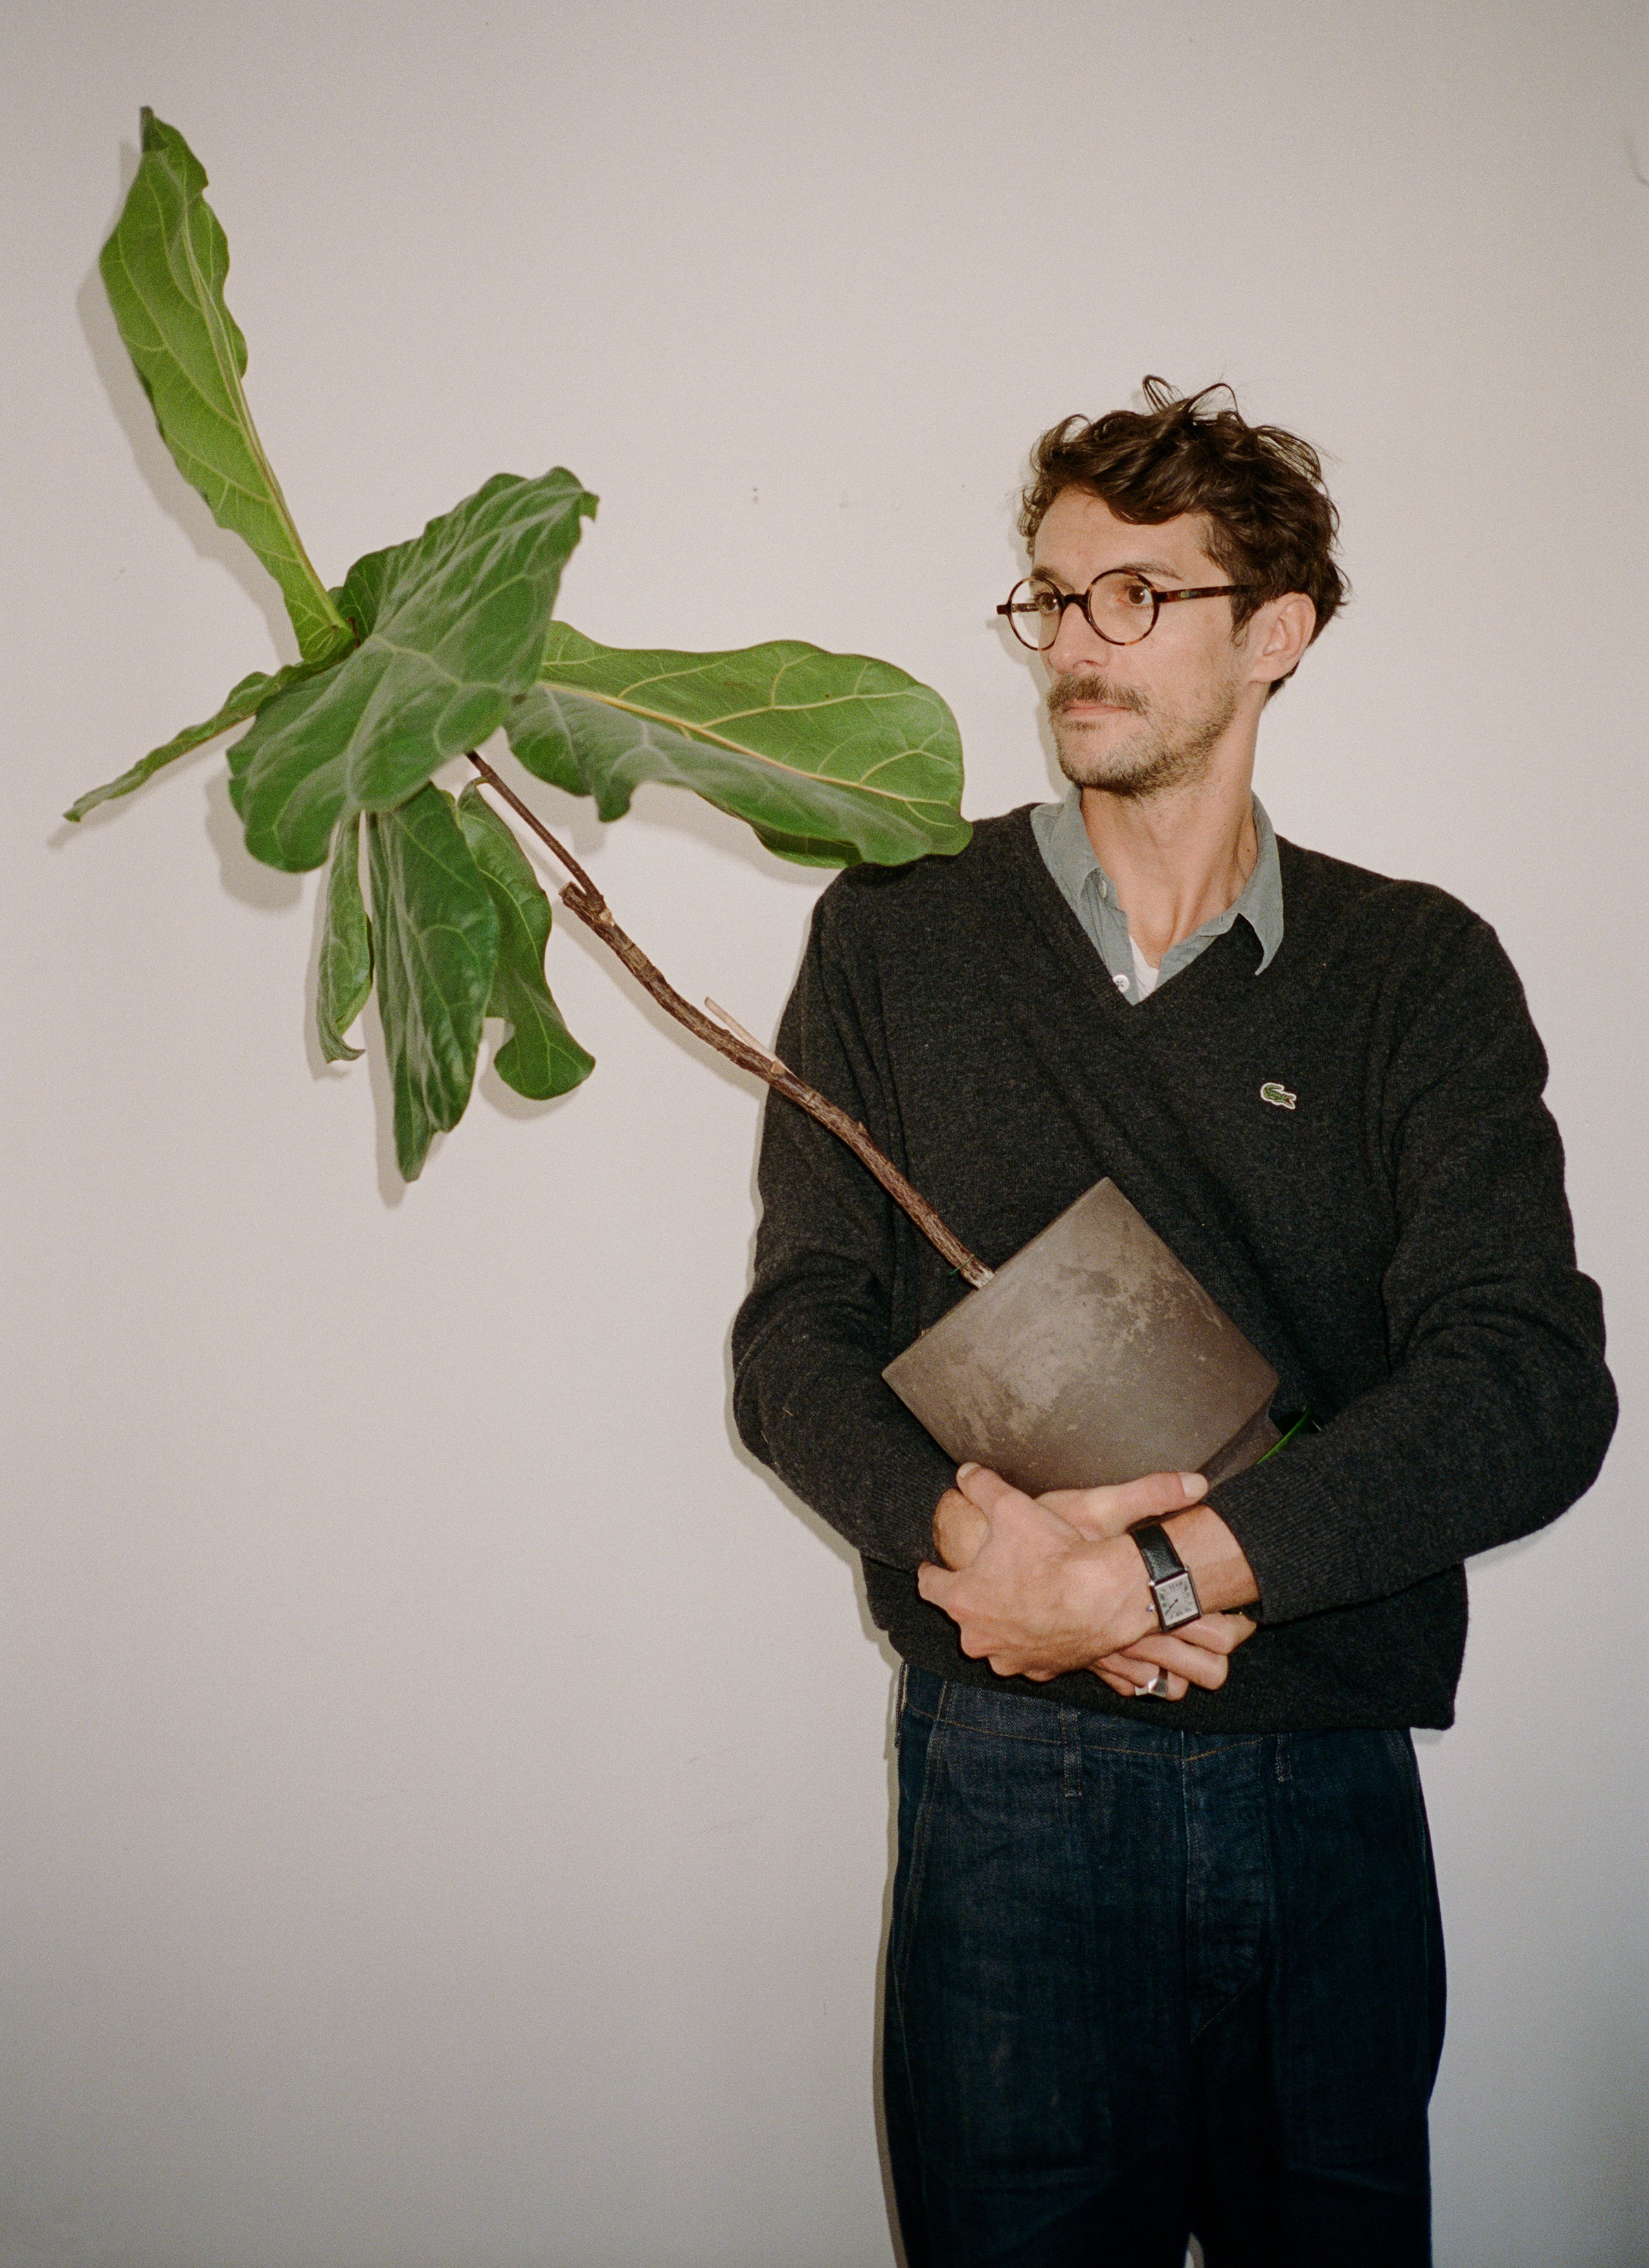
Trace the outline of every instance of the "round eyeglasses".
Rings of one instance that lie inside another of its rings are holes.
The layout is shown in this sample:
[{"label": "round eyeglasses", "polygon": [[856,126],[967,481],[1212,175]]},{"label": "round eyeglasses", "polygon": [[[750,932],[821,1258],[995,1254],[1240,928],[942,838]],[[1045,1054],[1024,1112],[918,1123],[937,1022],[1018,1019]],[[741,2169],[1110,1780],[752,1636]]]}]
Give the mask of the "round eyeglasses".
[{"label": "round eyeglasses", "polygon": [[1161,606],[1167,603],[1249,593],[1256,586],[1231,585],[1164,590],[1151,584],[1137,571],[1120,567],[1100,575],[1085,592],[1064,592],[1035,577],[1020,581],[996,612],[1005,617],[1022,644],[1044,652],[1055,644],[1067,606],[1078,606],[1093,632],[1107,643],[1123,646],[1140,642],[1154,629]]}]

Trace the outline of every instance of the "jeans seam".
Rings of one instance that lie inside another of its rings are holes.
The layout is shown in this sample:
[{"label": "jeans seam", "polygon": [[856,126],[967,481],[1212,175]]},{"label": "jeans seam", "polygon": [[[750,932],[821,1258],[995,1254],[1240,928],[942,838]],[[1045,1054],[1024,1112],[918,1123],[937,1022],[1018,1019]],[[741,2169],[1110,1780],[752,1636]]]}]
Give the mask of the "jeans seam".
[{"label": "jeans seam", "polygon": [[938,1714],[911,1705],[910,1713],[934,1724],[945,1724],[960,1734],[990,1740],[1008,1741],[1019,1744],[1057,1749],[1064,1745],[1063,1732],[1044,1735],[1016,1733],[981,1725],[946,1711],[943,1703]]},{"label": "jeans seam", "polygon": [[[1218,1756],[1229,1756],[1246,1746],[1257,1745],[1270,1736],[1255,1733],[1252,1734],[1232,1734],[1220,1736],[1220,1746],[1214,1748],[1189,1747],[1183,1751],[1182,1762],[1188,1764],[1196,1764]],[[1206,1735],[1186,1734],[1182,1737],[1187,1742],[1193,1742]]]},{"label": "jeans seam", "polygon": [[946,1680],[935,1713],[928,1719],[932,1726],[924,1756],[921,1789],[911,1834],[909,1872],[903,1899],[894,1923],[897,1933],[898,1956],[891,1967],[902,1999],[914,1933],[916,1915],[923,1881],[932,1810],[931,1786],[939,1737],[947,1729],[946,1712],[952,1687]]},{"label": "jeans seam", "polygon": [[1409,1796],[1410,1854],[1417,1866],[1424,1867],[1432,1862],[1429,1844],[1429,1826],[1425,1815],[1424,1791],[1410,1733],[1406,1728],[1386,1728],[1383,1736],[1388,1750],[1395,1764]]}]

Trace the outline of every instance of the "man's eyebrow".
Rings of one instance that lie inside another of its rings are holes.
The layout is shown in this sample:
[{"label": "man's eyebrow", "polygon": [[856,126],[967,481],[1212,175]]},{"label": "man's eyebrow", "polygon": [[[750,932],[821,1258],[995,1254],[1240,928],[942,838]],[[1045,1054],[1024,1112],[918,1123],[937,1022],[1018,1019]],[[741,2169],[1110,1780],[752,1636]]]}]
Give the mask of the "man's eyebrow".
[{"label": "man's eyebrow", "polygon": [[[1146,577],[1155,577],[1174,584],[1183,584],[1184,577],[1182,569],[1163,562],[1144,559],[1119,562],[1115,567],[1104,572],[1129,572]],[[1075,589],[1057,571],[1044,566],[1033,566],[1031,578],[1056,584],[1068,590]]]}]

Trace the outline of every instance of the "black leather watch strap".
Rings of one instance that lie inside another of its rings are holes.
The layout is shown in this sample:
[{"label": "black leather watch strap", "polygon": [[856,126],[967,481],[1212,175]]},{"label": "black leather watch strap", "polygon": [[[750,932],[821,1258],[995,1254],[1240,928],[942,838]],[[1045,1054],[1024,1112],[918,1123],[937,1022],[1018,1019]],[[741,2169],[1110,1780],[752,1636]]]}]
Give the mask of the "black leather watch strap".
[{"label": "black leather watch strap", "polygon": [[1202,1611],[1193,1579],[1159,1521],[1147,1521],[1128,1530],[1143,1557],[1159,1626],[1166,1633],[1198,1618]]}]

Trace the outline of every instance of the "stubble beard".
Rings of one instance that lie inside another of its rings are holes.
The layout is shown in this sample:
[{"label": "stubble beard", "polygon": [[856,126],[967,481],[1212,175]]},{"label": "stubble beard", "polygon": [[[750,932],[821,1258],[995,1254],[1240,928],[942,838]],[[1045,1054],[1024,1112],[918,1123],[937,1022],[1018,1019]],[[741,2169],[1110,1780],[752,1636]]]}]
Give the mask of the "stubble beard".
[{"label": "stubble beard", "polygon": [[[1123,799],[1136,800],[1196,784],[1208,771],[1213,750],[1233,719],[1237,704],[1236,688],[1224,687],[1201,718],[1152,721],[1150,703],[1136,688],[1112,685],[1102,677],[1089,674],[1061,676],[1049,689],[1047,705],[1059,762],[1064,776],[1078,787],[1093,787]],[[1101,702],[1139,716],[1152,728],[1124,748],[1105,753],[1094,746],[1090,727],[1064,721],[1066,710],[1080,702]]]}]

